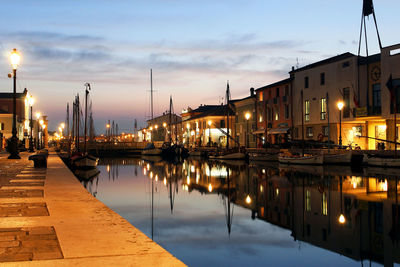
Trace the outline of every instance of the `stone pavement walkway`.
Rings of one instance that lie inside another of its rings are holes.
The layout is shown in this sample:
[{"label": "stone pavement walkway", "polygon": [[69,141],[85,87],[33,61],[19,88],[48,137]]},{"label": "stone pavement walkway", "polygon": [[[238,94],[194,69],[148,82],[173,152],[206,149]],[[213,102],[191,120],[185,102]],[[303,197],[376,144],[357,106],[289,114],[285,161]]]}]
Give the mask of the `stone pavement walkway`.
[{"label": "stone pavement walkway", "polygon": [[48,169],[33,168],[33,163],[27,160],[28,154],[21,152],[22,160],[8,160],[5,154],[0,154],[0,265],[9,266],[96,266],[185,266],[178,260],[109,208],[88,193],[64,164],[57,155],[50,153],[48,161]]}]

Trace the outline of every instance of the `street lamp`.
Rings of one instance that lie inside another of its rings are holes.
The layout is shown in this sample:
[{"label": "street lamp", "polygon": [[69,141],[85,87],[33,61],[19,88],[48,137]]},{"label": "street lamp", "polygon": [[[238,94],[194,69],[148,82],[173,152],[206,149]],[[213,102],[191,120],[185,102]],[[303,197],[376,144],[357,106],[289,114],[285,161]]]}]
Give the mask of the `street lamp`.
[{"label": "street lamp", "polygon": [[18,49],[13,49],[10,56],[10,60],[13,70],[13,117],[12,132],[12,136],[11,141],[9,147],[10,157],[9,155],[8,159],[21,159],[18,152],[17,143],[18,142],[16,124],[16,74],[18,66],[19,66],[21,57],[17,50]]},{"label": "street lamp", "polygon": [[208,121],[209,131],[209,143],[208,141],[210,147],[211,145],[211,127],[212,121],[210,120]]},{"label": "street lamp", "polygon": [[245,118],[247,122],[246,131],[246,147],[249,147],[249,120],[251,116],[252,115],[248,112],[245,113]]},{"label": "street lamp", "polygon": [[31,96],[30,95],[28,102],[30,106],[30,131],[29,148],[29,152],[34,152],[33,141],[33,110],[34,98]]},{"label": "street lamp", "polygon": [[341,124],[342,110],[344,106],[344,103],[341,101],[340,100],[337,104],[337,106],[339,110],[339,147],[342,148],[342,141],[341,128]]}]

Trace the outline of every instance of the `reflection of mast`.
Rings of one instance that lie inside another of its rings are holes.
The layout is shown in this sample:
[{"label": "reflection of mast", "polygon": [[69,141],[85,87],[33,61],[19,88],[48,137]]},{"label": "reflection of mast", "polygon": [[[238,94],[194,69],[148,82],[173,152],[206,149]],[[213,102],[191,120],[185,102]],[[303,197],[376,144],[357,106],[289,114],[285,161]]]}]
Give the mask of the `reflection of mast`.
[{"label": "reflection of mast", "polygon": [[[169,176],[170,176],[169,179],[169,194],[170,204],[171,214],[173,214],[174,199],[175,195],[175,190],[172,190],[172,183],[171,166],[172,165],[168,164]],[[175,176],[174,177],[175,179]]]},{"label": "reflection of mast", "polygon": [[153,241],[154,227],[154,182],[152,178],[151,179],[151,238]]},{"label": "reflection of mast", "polygon": [[224,205],[226,213],[225,215],[226,217],[228,232],[230,238],[231,229],[233,218],[233,206],[231,211],[231,204],[230,206],[231,200],[231,194],[230,181],[229,170],[227,166],[227,184],[228,182],[227,191],[228,189],[227,195],[227,199],[224,198]]}]

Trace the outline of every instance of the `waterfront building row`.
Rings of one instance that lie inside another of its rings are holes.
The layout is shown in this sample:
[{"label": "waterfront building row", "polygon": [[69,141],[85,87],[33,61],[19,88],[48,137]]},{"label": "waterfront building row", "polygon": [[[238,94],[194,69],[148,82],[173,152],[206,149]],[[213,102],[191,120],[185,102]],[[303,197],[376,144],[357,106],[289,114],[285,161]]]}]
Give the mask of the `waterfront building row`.
[{"label": "waterfront building row", "polygon": [[[229,146],[261,147],[273,144],[283,145],[291,140],[311,140],[323,142],[331,141],[337,145],[341,136],[342,145],[374,150],[385,140],[394,140],[395,134],[400,142],[399,120],[394,121],[395,106],[400,106],[400,44],[382,48],[379,54],[362,57],[347,52],[297,69],[292,68],[287,78],[256,89],[250,88],[250,95],[244,98],[231,100],[228,105],[201,105],[195,109],[187,108],[179,116],[174,114],[169,128],[168,113],[147,122],[148,126],[139,132],[139,141],[167,141],[170,135],[173,142],[182,143],[190,147],[199,146],[227,146],[226,132],[230,134]],[[392,81],[392,93],[387,89],[390,77]],[[343,108],[340,112],[336,103],[343,102]],[[387,149],[395,149],[392,143],[385,144]],[[228,112],[230,118],[228,123],[227,118]]]}]

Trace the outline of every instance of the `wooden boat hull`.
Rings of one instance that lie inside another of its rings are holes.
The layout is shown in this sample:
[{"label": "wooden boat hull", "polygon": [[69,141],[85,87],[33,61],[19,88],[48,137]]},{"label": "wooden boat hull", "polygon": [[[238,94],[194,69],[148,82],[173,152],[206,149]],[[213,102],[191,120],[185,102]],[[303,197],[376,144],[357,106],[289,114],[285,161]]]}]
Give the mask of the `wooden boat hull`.
[{"label": "wooden boat hull", "polygon": [[351,164],[352,158],[352,151],[347,151],[345,152],[340,152],[324,153],[323,156],[323,163],[326,164]]},{"label": "wooden boat hull", "polygon": [[224,155],[210,156],[208,157],[211,159],[229,160],[242,160],[246,158],[246,154],[244,153],[238,152],[234,152],[236,153],[229,153]]},{"label": "wooden boat hull", "polygon": [[79,157],[73,160],[73,162],[72,162],[75,167],[79,169],[86,169],[95,168],[98,164],[99,159],[95,157],[91,156],[81,156],[83,157]]},{"label": "wooden boat hull", "polygon": [[370,166],[385,167],[395,167],[400,168],[400,158],[394,158],[380,157],[370,156],[366,154],[364,154],[363,162],[368,165]]},{"label": "wooden boat hull", "polygon": [[160,156],[162,154],[162,150],[158,148],[153,148],[155,149],[146,149],[141,151],[142,156],[143,155],[152,156],[154,155],[155,156]]},{"label": "wooden boat hull", "polygon": [[274,153],[272,154],[249,154],[249,160],[254,161],[278,161],[278,159],[279,153]]},{"label": "wooden boat hull", "polygon": [[289,164],[314,165],[322,165],[323,163],[323,155],[313,155],[309,156],[296,157],[290,156],[279,156],[278,159],[279,163],[285,164]]}]

